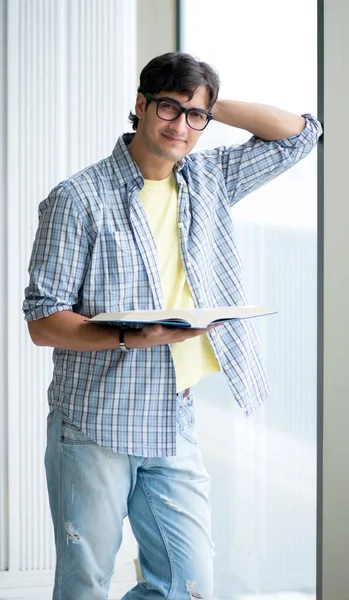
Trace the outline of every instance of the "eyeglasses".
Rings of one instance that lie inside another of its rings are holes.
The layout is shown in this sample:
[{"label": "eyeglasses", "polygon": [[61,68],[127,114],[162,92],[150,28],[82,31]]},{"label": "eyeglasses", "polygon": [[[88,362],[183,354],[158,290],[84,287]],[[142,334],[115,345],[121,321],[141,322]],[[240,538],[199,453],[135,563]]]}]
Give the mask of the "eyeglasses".
[{"label": "eyeglasses", "polygon": [[180,103],[172,99],[166,98],[157,98],[148,93],[144,93],[148,103],[152,101],[157,103],[156,113],[159,118],[166,121],[173,121],[179,118],[182,113],[184,113],[186,117],[186,121],[189,127],[199,131],[204,129],[213,118],[212,114],[202,109],[191,108],[189,109],[184,108]]}]

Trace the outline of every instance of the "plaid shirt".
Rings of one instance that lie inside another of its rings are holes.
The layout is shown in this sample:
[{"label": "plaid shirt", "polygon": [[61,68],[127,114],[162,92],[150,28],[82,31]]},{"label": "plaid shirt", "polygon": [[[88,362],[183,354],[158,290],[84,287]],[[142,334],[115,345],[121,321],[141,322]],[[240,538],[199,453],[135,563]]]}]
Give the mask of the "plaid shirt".
[{"label": "plaid shirt", "polygon": [[[29,266],[30,281],[25,293],[23,309],[27,321],[39,319],[60,311],[70,310],[92,318],[97,313],[164,308],[154,240],[137,194],[145,181],[126,148],[133,135],[128,133],[119,139],[111,155],[59,184],[39,206],[39,224]],[[321,124],[310,115],[306,115],[306,127],[299,135],[287,139],[267,142],[252,136],[245,144],[190,154],[176,165],[175,173],[178,185],[178,232],[183,267],[196,307],[204,307],[246,304],[243,278],[231,216],[231,207],[245,196],[285,171],[312,151],[321,133]],[[118,350],[87,352],[57,349],[53,351],[54,371],[48,394],[50,408],[59,407],[82,431],[99,444],[116,452],[148,457],[175,455],[176,377],[169,344],[146,349],[136,349],[124,354]],[[259,345],[251,319],[224,324],[207,335],[235,399],[248,417],[268,396],[268,384],[261,362]]]}]

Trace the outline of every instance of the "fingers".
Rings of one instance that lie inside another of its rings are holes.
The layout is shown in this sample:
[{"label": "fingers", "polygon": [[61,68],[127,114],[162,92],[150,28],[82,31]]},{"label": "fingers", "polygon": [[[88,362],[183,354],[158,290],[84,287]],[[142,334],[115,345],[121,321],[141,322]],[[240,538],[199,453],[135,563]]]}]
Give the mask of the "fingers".
[{"label": "fingers", "polygon": [[203,328],[205,329],[194,329],[189,330],[191,335],[191,337],[195,337],[201,335],[202,335],[208,332],[210,330],[207,328]]},{"label": "fingers", "polygon": [[179,343],[192,338],[205,334],[213,328],[213,326],[206,328],[194,329],[183,327],[168,327],[157,324],[152,325],[145,325],[143,329],[143,336],[145,336],[145,347],[149,347],[157,345]]}]

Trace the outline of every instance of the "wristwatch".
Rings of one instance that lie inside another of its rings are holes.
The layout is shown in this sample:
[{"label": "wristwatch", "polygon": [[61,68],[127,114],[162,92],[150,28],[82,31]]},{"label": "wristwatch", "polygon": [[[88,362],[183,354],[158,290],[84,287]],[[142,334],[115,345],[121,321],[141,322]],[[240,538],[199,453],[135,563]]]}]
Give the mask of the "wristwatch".
[{"label": "wristwatch", "polygon": [[128,352],[129,350],[125,344],[124,340],[124,336],[126,331],[127,330],[121,329],[119,331],[119,340],[120,350],[123,352]]}]

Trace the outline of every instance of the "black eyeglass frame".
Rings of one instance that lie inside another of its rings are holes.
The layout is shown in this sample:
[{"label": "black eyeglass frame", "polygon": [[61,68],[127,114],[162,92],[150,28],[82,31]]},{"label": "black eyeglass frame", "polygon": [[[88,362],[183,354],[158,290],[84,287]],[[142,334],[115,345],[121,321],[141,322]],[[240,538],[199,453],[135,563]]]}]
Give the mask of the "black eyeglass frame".
[{"label": "black eyeglass frame", "polygon": [[[169,122],[173,122],[177,119],[184,113],[186,117],[186,122],[188,126],[192,129],[196,131],[202,131],[206,128],[209,123],[213,118],[213,114],[202,109],[196,108],[190,108],[188,109],[184,107],[178,102],[172,98],[166,97],[157,98],[149,93],[144,94],[148,104],[152,101],[156,102],[157,106],[156,111],[157,116],[162,120]],[[164,101],[170,102],[174,104],[179,110],[178,114],[172,119],[165,119],[159,116],[158,112],[159,108],[159,104]],[[207,120],[203,128],[199,129],[191,126],[188,121],[188,115],[193,112],[204,114],[206,116]]]}]

